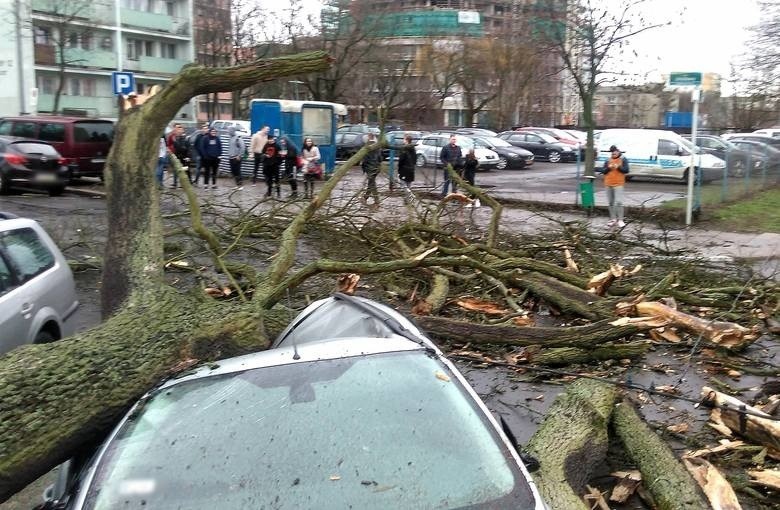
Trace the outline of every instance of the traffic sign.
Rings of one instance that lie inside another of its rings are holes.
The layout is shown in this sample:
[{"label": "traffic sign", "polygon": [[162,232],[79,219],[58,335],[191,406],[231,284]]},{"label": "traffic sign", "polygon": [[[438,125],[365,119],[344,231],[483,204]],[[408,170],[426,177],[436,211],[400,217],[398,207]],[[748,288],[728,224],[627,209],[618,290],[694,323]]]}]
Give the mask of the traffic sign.
[{"label": "traffic sign", "polygon": [[669,78],[669,86],[700,86],[702,82],[702,72],[671,72]]},{"label": "traffic sign", "polygon": [[122,94],[126,95],[135,90],[134,77],[133,72],[112,72],[112,78],[113,92],[115,95]]}]

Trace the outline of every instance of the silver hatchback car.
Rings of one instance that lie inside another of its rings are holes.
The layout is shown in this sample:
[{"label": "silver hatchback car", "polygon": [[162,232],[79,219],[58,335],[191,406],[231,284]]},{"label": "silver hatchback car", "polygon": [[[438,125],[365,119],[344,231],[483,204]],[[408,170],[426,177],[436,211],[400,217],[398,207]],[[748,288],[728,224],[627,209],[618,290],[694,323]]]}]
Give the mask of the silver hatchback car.
[{"label": "silver hatchback car", "polygon": [[269,350],[209,364],[188,375],[170,380],[142,398],[96,451],[61,467],[58,482],[47,491],[48,508],[65,508],[73,510],[130,508],[210,510],[214,509],[273,508],[332,510],[349,508],[382,510],[451,508],[541,510],[545,507],[516,447],[454,365],[411,322],[392,309],[371,300],[338,294],[310,305],[290,325]]},{"label": "silver hatchback car", "polygon": [[75,290],[75,284],[71,270],[57,246],[37,222],[0,212],[0,355],[22,344],[52,342],[73,333],[72,317],[79,305]]}]

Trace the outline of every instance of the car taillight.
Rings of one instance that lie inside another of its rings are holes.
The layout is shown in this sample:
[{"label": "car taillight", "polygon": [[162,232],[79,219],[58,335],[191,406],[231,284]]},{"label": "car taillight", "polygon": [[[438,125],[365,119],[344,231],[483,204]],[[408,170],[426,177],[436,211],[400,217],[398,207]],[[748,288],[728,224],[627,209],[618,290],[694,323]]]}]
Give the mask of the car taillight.
[{"label": "car taillight", "polygon": [[24,156],[12,153],[7,153],[3,155],[6,162],[10,164],[19,165],[23,165],[28,162]]},{"label": "car taillight", "polygon": [[58,164],[62,166],[66,166],[70,163],[69,162],[68,158],[60,157],[58,160]]}]

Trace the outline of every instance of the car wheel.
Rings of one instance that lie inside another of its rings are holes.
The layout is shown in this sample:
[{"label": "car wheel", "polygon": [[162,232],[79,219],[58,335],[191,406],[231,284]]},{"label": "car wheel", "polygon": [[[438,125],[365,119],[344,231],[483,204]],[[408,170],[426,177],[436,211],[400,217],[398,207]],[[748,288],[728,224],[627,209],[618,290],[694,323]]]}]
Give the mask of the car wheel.
[{"label": "car wheel", "polygon": [[34,343],[37,344],[49,343],[53,342],[57,340],[49,331],[42,330],[35,336]]},{"label": "car wheel", "polygon": [[548,155],[548,161],[552,163],[556,163],[560,162],[561,158],[561,154],[557,151],[551,151]]},{"label": "car wheel", "polygon": [[500,170],[502,170],[506,169],[508,165],[508,160],[504,157],[499,157],[498,164],[497,162],[496,168]]},{"label": "car wheel", "polygon": [[424,155],[420,154],[418,154],[416,158],[416,166],[420,167],[424,167],[426,164],[426,163]]},{"label": "car wheel", "polygon": [[66,186],[56,186],[58,187],[50,188],[48,191],[49,196],[53,197],[57,197],[62,195],[64,191],[65,187]]}]

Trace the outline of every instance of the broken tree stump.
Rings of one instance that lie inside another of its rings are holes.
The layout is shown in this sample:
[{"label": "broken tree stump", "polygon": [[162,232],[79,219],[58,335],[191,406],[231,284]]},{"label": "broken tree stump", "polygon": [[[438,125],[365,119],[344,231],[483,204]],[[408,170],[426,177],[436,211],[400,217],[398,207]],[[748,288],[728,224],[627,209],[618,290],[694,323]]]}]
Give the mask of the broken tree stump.
[{"label": "broken tree stump", "polygon": [[534,478],[544,499],[552,510],[584,510],[588,509],[581,497],[597,465],[604,461],[608,444],[607,429],[611,411],[617,398],[617,389],[613,386],[587,379],[580,379],[571,384],[565,393],[558,396],[541,425],[528,444],[526,450],[540,461],[540,469],[534,473]]},{"label": "broken tree stump", "polygon": [[643,483],[652,495],[659,510],[700,510],[709,507],[697,484],[668,446],[639,416],[630,403],[624,402],[615,406],[612,415],[612,425],[628,454],[642,474]]}]

